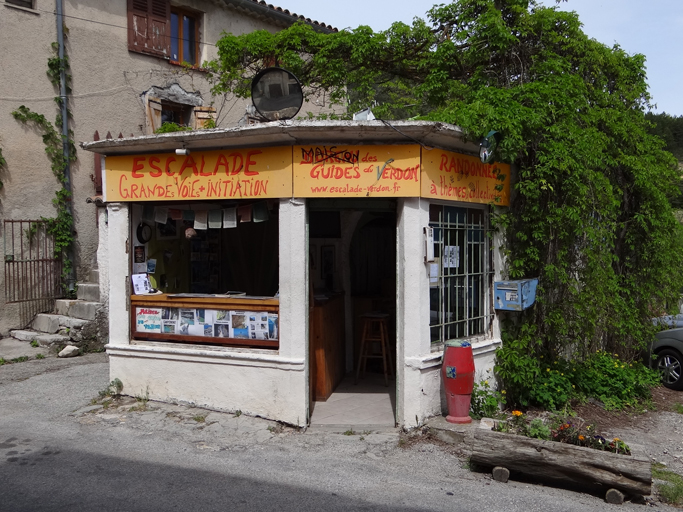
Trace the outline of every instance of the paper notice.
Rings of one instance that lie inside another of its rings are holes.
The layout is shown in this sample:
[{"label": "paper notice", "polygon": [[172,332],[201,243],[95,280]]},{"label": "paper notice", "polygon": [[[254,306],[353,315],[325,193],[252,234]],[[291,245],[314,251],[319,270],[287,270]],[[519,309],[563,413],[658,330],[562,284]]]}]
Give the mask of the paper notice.
[{"label": "paper notice", "polygon": [[155,207],[154,212],[154,218],[155,222],[161,224],[165,224],[167,223],[168,215],[168,208],[164,207]]},{"label": "paper notice", "polygon": [[195,212],[194,227],[195,230],[206,230],[208,227],[208,215],[206,210],[200,210]]},{"label": "paper notice", "polygon": [[221,228],[222,224],[222,210],[208,210],[208,227],[212,229]]},{"label": "paper notice", "polygon": [[250,205],[239,206],[237,212],[240,218],[240,222],[251,222],[252,216],[252,206]]},{"label": "paper notice", "polygon": [[223,210],[223,228],[236,228],[237,224],[236,215],[236,208],[228,208]]}]

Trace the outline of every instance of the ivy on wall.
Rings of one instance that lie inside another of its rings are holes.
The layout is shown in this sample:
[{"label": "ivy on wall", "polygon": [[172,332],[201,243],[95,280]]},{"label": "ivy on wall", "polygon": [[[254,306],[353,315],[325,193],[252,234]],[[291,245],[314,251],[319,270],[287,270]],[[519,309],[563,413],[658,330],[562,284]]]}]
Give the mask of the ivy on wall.
[{"label": "ivy on wall", "polygon": [[[66,141],[68,148],[68,155],[64,155],[64,136],[56,127],[62,126],[62,98],[58,96],[54,99],[58,106],[58,113],[54,124],[47,120],[45,116],[32,111],[23,104],[11,113],[14,118],[23,124],[31,124],[41,131],[46,154],[50,160],[52,172],[58,180],[61,186],[55,193],[55,197],[52,201],[57,211],[56,216],[52,218],[40,217],[47,222],[47,231],[54,237],[55,245],[55,257],[62,258],[63,264],[63,277],[70,275],[73,267],[70,259],[64,257],[68,248],[74,243],[73,217],[70,207],[72,196],[67,187],[67,180],[65,172],[68,165],[77,159],[76,150],[72,130],[68,130]],[[48,69],[47,73],[51,83],[59,90],[61,83],[61,70],[65,71],[67,93],[71,92],[68,55],[61,59],[56,55],[48,59]],[[58,54],[58,43],[52,43],[52,49]]]}]

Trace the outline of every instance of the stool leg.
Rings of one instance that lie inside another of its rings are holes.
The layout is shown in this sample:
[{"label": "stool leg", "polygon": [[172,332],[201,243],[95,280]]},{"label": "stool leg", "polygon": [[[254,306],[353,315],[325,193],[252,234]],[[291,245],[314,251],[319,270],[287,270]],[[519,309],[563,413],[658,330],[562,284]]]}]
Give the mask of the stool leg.
[{"label": "stool leg", "polygon": [[385,336],[384,321],[379,321],[380,340],[379,338],[382,356],[383,366],[385,384],[388,388],[388,382],[387,367],[388,369],[387,358],[386,341]]},{"label": "stool leg", "polygon": [[364,323],[360,346],[358,362],[355,379],[355,383],[357,386],[361,365],[364,360],[364,352],[365,342],[367,327],[367,321],[364,321]]},{"label": "stool leg", "polygon": [[395,377],[394,367],[393,364],[392,353],[388,348],[388,342],[389,340],[388,329],[385,323],[383,325],[385,332],[385,337],[387,348],[387,357],[389,364],[389,373],[391,377]]}]

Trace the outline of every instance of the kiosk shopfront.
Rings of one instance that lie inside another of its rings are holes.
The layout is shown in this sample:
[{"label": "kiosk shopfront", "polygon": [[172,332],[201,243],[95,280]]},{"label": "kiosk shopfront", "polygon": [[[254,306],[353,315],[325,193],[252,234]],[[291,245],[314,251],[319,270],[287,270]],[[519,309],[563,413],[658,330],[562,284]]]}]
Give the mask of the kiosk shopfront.
[{"label": "kiosk shopfront", "polygon": [[489,233],[489,213],[510,203],[510,166],[480,163],[476,144],[465,143],[457,127],[436,122],[361,122],[291,122],[83,143],[83,148],[102,154],[104,205],[100,210],[100,245],[98,253],[102,292],[108,301],[110,374],[123,382],[126,393],[148,392],[154,400],[187,402],[220,410],[244,412],[302,426],[308,424],[314,400],[326,400],[346,375],[358,373],[365,317],[383,318],[387,352],[381,370],[391,369],[389,386],[395,387],[395,423],[409,427],[440,413],[445,405],[439,371],[444,341],[466,338],[472,342],[478,375],[491,368],[501,338],[492,300],[493,281],[500,278],[501,254],[498,235]]}]

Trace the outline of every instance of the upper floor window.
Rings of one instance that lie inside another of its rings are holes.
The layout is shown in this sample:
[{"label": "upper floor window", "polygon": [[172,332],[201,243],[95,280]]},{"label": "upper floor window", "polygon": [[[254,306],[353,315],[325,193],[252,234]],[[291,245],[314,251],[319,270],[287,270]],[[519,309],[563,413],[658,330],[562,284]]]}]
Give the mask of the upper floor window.
[{"label": "upper floor window", "polygon": [[199,61],[198,56],[198,39],[199,22],[196,14],[172,7],[171,10],[171,51],[170,56],[171,60],[192,65],[196,65]]},{"label": "upper floor window", "polygon": [[33,0],[5,0],[6,3],[9,4],[13,5],[30,9],[33,9]]},{"label": "upper floor window", "polygon": [[199,61],[199,15],[193,12],[171,7],[169,0],[128,0],[128,38],[129,50],[142,53],[159,56],[173,61],[185,62],[195,66]]}]

